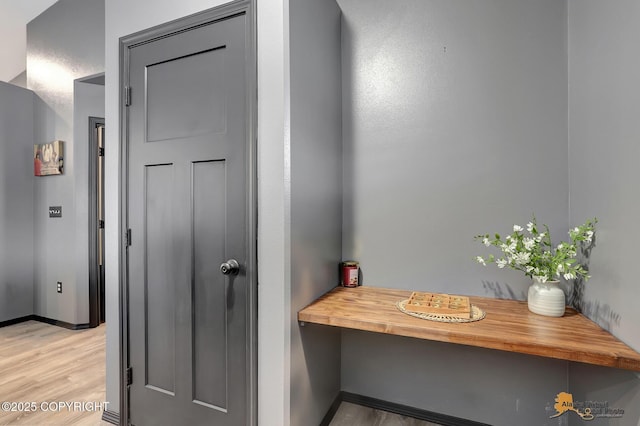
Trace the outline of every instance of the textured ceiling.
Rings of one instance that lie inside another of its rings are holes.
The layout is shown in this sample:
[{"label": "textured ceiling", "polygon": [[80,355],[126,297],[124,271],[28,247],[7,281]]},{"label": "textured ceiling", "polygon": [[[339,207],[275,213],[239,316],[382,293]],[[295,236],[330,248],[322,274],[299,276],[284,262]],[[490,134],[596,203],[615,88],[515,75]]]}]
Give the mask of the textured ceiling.
[{"label": "textured ceiling", "polygon": [[55,0],[0,0],[0,81],[9,81],[24,71],[26,66],[26,24],[52,5],[57,1]]}]

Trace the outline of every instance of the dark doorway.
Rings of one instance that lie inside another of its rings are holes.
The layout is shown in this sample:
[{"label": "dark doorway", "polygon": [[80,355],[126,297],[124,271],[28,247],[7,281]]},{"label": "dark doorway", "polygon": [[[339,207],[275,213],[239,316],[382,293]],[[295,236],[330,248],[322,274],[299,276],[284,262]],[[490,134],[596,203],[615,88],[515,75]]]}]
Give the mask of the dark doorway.
[{"label": "dark doorway", "polygon": [[104,118],[89,117],[89,305],[90,327],[96,327],[105,321],[105,276],[104,253],[104,150],[105,122]]}]

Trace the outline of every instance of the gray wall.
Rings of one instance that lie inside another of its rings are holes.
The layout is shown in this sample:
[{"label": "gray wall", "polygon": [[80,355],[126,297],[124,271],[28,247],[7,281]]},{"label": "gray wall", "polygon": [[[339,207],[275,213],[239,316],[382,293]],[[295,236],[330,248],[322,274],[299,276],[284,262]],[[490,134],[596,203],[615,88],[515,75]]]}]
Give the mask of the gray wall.
[{"label": "gray wall", "polygon": [[338,265],[341,259],[342,217],[342,142],[340,10],[334,0],[298,0],[290,3],[289,15],[290,61],[290,97],[291,137],[290,143],[291,189],[290,211],[291,219],[291,321],[290,384],[291,388],[290,425],[319,424],[340,391],[340,331],[332,328],[312,327],[298,327],[297,312],[336,285],[338,278]]},{"label": "gray wall", "polygon": [[[35,182],[34,229],[36,234],[35,255],[35,314],[75,324],[88,322],[88,317],[81,317],[77,304],[87,304],[88,300],[78,300],[78,296],[88,284],[88,276],[78,276],[78,268],[86,268],[87,258],[86,252],[77,252],[77,227],[76,193],[86,190],[75,185],[83,179],[75,176],[78,165],[87,161],[86,156],[76,156],[73,129],[73,93],[74,79],[104,72],[104,0],[60,0],[27,25],[27,86],[39,96],[36,108],[35,129],[35,141],[42,143],[58,139],[66,142],[64,155],[65,169],[63,176],[38,177]],[[62,205],[64,216],[60,219],[49,219],[47,210],[50,205]],[[56,293],[56,281],[63,281],[63,294]]]},{"label": "gray wall", "polygon": [[33,314],[33,263],[34,243],[33,220],[34,186],[33,165],[33,134],[34,96],[32,92],[0,81],[0,322]]},{"label": "gray wall", "polygon": [[487,280],[512,289],[517,298],[523,298],[530,281],[521,274],[481,267],[470,260],[487,250],[472,237],[483,232],[508,232],[514,223],[526,224],[533,212],[561,238],[567,230],[567,124],[566,3],[562,1],[484,0],[478,2],[339,0],[343,13],[344,176],[345,184],[343,255],[359,260],[366,285],[494,296],[482,284]]},{"label": "gray wall", "polygon": [[[507,233],[515,222],[524,226],[534,212],[540,222],[548,224],[556,238],[563,238],[568,229],[567,114],[567,7],[565,1],[485,0],[479,2],[338,0],[343,13],[343,72],[344,212],[343,256],[360,260],[365,285],[524,299],[529,280],[521,274],[475,264],[474,256],[489,254],[482,245],[472,240],[474,235],[487,232]],[[545,409],[560,389],[566,388],[566,364],[499,352],[474,350],[463,346],[432,344],[378,335],[343,332],[342,383],[343,390],[495,424],[539,425],[549,421]],[[433,377],[444,390],[434,394],[423,388],[429,381],[407,380],[416,370],[423,378]],[[450,388],[445,385],[446,368],[455,368],[455,380]]]},{"label": "gray wall", "polygon": [[[599,220],[596,233],[597,243],[591,254],[590,268],[592,277],[584,286],[585,314],[635,349],[640,352],[640,313],[637,304],[639,293],[635,254],[637,250],[635,243],[639,233],[636,223],[640,214],[640,202],[636,196],[640,173],[637,163],[640,153],[638,138],[640,134],[640,85],[638,79],[640,59],[635,53],[640,35],[640,8],[637,2],[617,0],[605,3],[593,0],[569,0],[569,119],[570,221],[577,223],[595,215]],[[608,401],[610,406],[625,409],[625,416],[620,421],[607,424],[640,425],[640,379],[629,372],[575,365],[570,370],[570,382],[575,399]]]},{"label": "gray wall", "polygon": [[[99,117],[104,118],[105,104],[104,86],[75,81],[74,86],[74,101],[73,122],[75,166],[74,170],[75,184],[75,258],[77,262],[75,271],[76,289],[75,299],[76,319],[77,323],[89,323],[89,288],[88,284],[89,270],[88,256],[89,250],[89,161],[89,117]],[[116,318],[113,322],[114,328],[117,324]]]},{"label": "gray wall", "polygon": [[396,336],[388,336],[360,331],[343,331],[342,352],[342,390],[467,419],[484,422],[493,425],[513,426],[518,425],[567,425],[567,418],[549,419],[555,412],[552,408],[556,394],[567,389],[567,362],[553,359],[429,341]]}]

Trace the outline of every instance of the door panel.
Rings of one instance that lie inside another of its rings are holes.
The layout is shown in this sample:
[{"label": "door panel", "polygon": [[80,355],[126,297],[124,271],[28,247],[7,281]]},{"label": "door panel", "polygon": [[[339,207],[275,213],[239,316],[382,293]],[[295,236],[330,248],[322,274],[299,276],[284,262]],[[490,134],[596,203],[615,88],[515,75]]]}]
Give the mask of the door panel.
[{"label": "door panel", "polygon": [[[171,59],[147,67],[147,110],[148,142],[186,137],[213,132],[224,132],[226,120],[225,74],[224,76],[226,46],[196,53],[184,58]],[[175,76],[179,76],[190,84],[174,84]]]},{"label": "door panel", "polygon": [[[193,376],[195,401],[225,410],[227,406],[226,384],[228,379],[226,375],[227,369],[227,311],[224,278],[220,273],[218,264],[211,262],[210,258],[225,259],[226,212],[224,207],[226,203],[226,163],[222,161],[197,162],[193,166],[193,197],[194,279],[194,305]],[[209,225],[211,217],[219,218],[224,227],[214,228]]]},{"label": "door panel", "polygon": [[[188,424],[242,425],[247,423],[250,397],[248,364],[250,347],[247,267],[250,260],[248,238],[248,135],[246,14],[233,17],[130,47],[128,76],[131,93],[128,124],[128,221],[133,241],[128,249],[129,329],[129,358],[133,379],[129,395],[130,420],[133,425],[165,425]],[[218,268],[229,259],[236,259],[240,265],[240,274],[223,275]]]},{"label": "door panel", "polygon": [[176,291],[173,273],[174,244],[167,232],[171,232],[173,221],[172,207],[176,201],[173,192],[173,165],[149,165],[144,168],[144,229],[146,252],[144,268],[145,275],[144,286],[146,319],[146,381],[148,385],[171,394],[175,392],[175,318],[174,295]]}]

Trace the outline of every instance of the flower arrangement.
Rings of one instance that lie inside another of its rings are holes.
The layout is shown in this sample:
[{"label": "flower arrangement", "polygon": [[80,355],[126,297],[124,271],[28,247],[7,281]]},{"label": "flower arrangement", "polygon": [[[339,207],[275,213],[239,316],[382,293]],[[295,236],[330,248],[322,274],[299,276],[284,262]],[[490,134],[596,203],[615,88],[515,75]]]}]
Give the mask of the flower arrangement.
[{"label": "flower arrangement", "polygon": [[497,257],[492,254],[486,259],[480,256],[476,257],[477,262],[483,265],[494,263],[501,269],[507,267],[524,272],[526,276],[543,283],[562,277],[566,280],[571,280],[580,277],[586,280],[590,277],[584,267],[578,263],[576,258],[578,246],[582,244],[592,245],[597,218],[589,220],[582,225],[574,228],[568,232],[571,242],[562,242],[554,248],[552,244],[548,225],[543,225],[544,231],[540,232],[534,216],[532,221],[527,224],[526,228],[527,236],[524,228],[518,225],[513,225],[513,232],[502,239],[498,233],[492,239],[489,234],[475,236],[475,240],[479,240],[487,247],[494,246],[499,248],[502,252],[502,256]]}]

